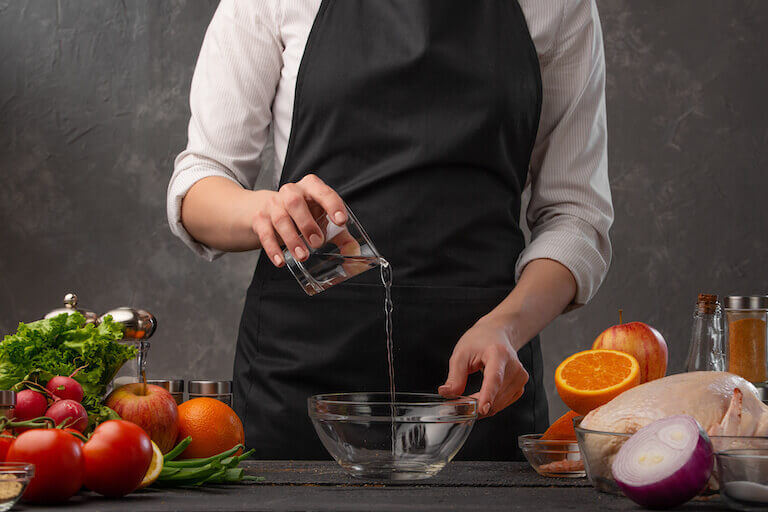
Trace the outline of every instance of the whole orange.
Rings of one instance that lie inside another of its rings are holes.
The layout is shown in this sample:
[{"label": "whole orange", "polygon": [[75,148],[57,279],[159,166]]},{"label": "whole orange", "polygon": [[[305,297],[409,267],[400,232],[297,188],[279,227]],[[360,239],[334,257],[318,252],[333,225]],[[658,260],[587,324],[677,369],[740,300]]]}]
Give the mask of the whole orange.
[{"label": "whole orange", "polygon": [[178,458],[206,458],[218,454],[244,442],[244,430],[241,420],[231,408],[217,399],[202,397],[189,400],[181,404],[178,408],[178,416],[179,428],[177,442],[182,440],[188,436],[192,436],[192,442]]}]

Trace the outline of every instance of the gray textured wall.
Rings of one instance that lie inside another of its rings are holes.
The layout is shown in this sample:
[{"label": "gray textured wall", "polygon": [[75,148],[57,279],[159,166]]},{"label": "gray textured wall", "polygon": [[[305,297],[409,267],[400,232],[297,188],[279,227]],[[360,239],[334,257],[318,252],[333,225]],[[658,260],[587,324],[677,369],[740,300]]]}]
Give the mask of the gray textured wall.
[{"label": "gray textured wall", "polygon": [[[174,157],[185,144],[188,86],[202,37],[216,1],[64,1],[0,0],[0,274],[0,333],[12,332],[18,320],[32,320],[58,304],[65,291],[76,290],[83,302],[100,312],[118,305],[142,306],[157,314],[160,324],[150,356],[150,376],[229,378],[237,323],[255,254],[230,255],[211,265],[198,259],[170,234],[165,221],[165,192]],[[602,329],[615,323],[619,306],[625,310],[625,319],[646,321],[661,330],[670,345],[672,367],[680,365],[686,350],[692,305],[698,291],[767,293],[768,220],[763,213],[768,182],[767,167],[768,72],[766,65],[768,3],[759,1],[645,0],[600,0],[607,58],[611,177],[616,211],[613,266],[598,296],[589,306],[560,318],[543,333],[552,415],[564,410],[551,385],[552,369],[565,355],[588,346]]]}]

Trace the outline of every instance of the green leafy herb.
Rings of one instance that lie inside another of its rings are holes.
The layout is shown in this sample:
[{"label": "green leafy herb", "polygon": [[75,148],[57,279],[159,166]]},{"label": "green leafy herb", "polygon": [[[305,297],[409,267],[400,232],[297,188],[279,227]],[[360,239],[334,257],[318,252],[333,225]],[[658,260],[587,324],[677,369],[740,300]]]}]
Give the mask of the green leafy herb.
[{"label": "green leafy herb", "polygon": [[94,424],[117,416],[115,412],[99,403],[108,385],[123,364],[137,355],[136,347],[117,343],[122,337],[123,327],[107,315],[98,326],[86,324],[85,319],[79,312],[63,313],[55,317],[26,324],[20,323],[16,333],[5,337],[0,344],[0,389],[21,389],[25,380],[44,384],[57,375],[70,375],[79,370],[73,377],[82,385],[85,394],[83,404],[89,414],[89,422]]}]

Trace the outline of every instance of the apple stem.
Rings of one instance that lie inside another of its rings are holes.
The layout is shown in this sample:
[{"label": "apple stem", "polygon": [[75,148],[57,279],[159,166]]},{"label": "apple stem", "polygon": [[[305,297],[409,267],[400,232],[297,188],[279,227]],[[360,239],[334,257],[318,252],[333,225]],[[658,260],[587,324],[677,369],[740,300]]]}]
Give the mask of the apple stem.
[{"label": "apple stem", "polygon": [[621,309],[619,309],[619,325],[623,324],[622,323],[622,316],[623,310]]}]

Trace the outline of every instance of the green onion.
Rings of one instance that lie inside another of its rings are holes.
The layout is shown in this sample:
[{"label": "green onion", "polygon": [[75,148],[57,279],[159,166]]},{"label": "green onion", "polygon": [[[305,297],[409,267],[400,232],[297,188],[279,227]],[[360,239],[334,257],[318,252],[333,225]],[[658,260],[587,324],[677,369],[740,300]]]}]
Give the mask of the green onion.
[{"label": "green onion", "polygon": [[192,441],[191,436],[188,436],[180,442],[170,451],[164,455],[164,462],[172,461],[182,453],[189,445]]}]

